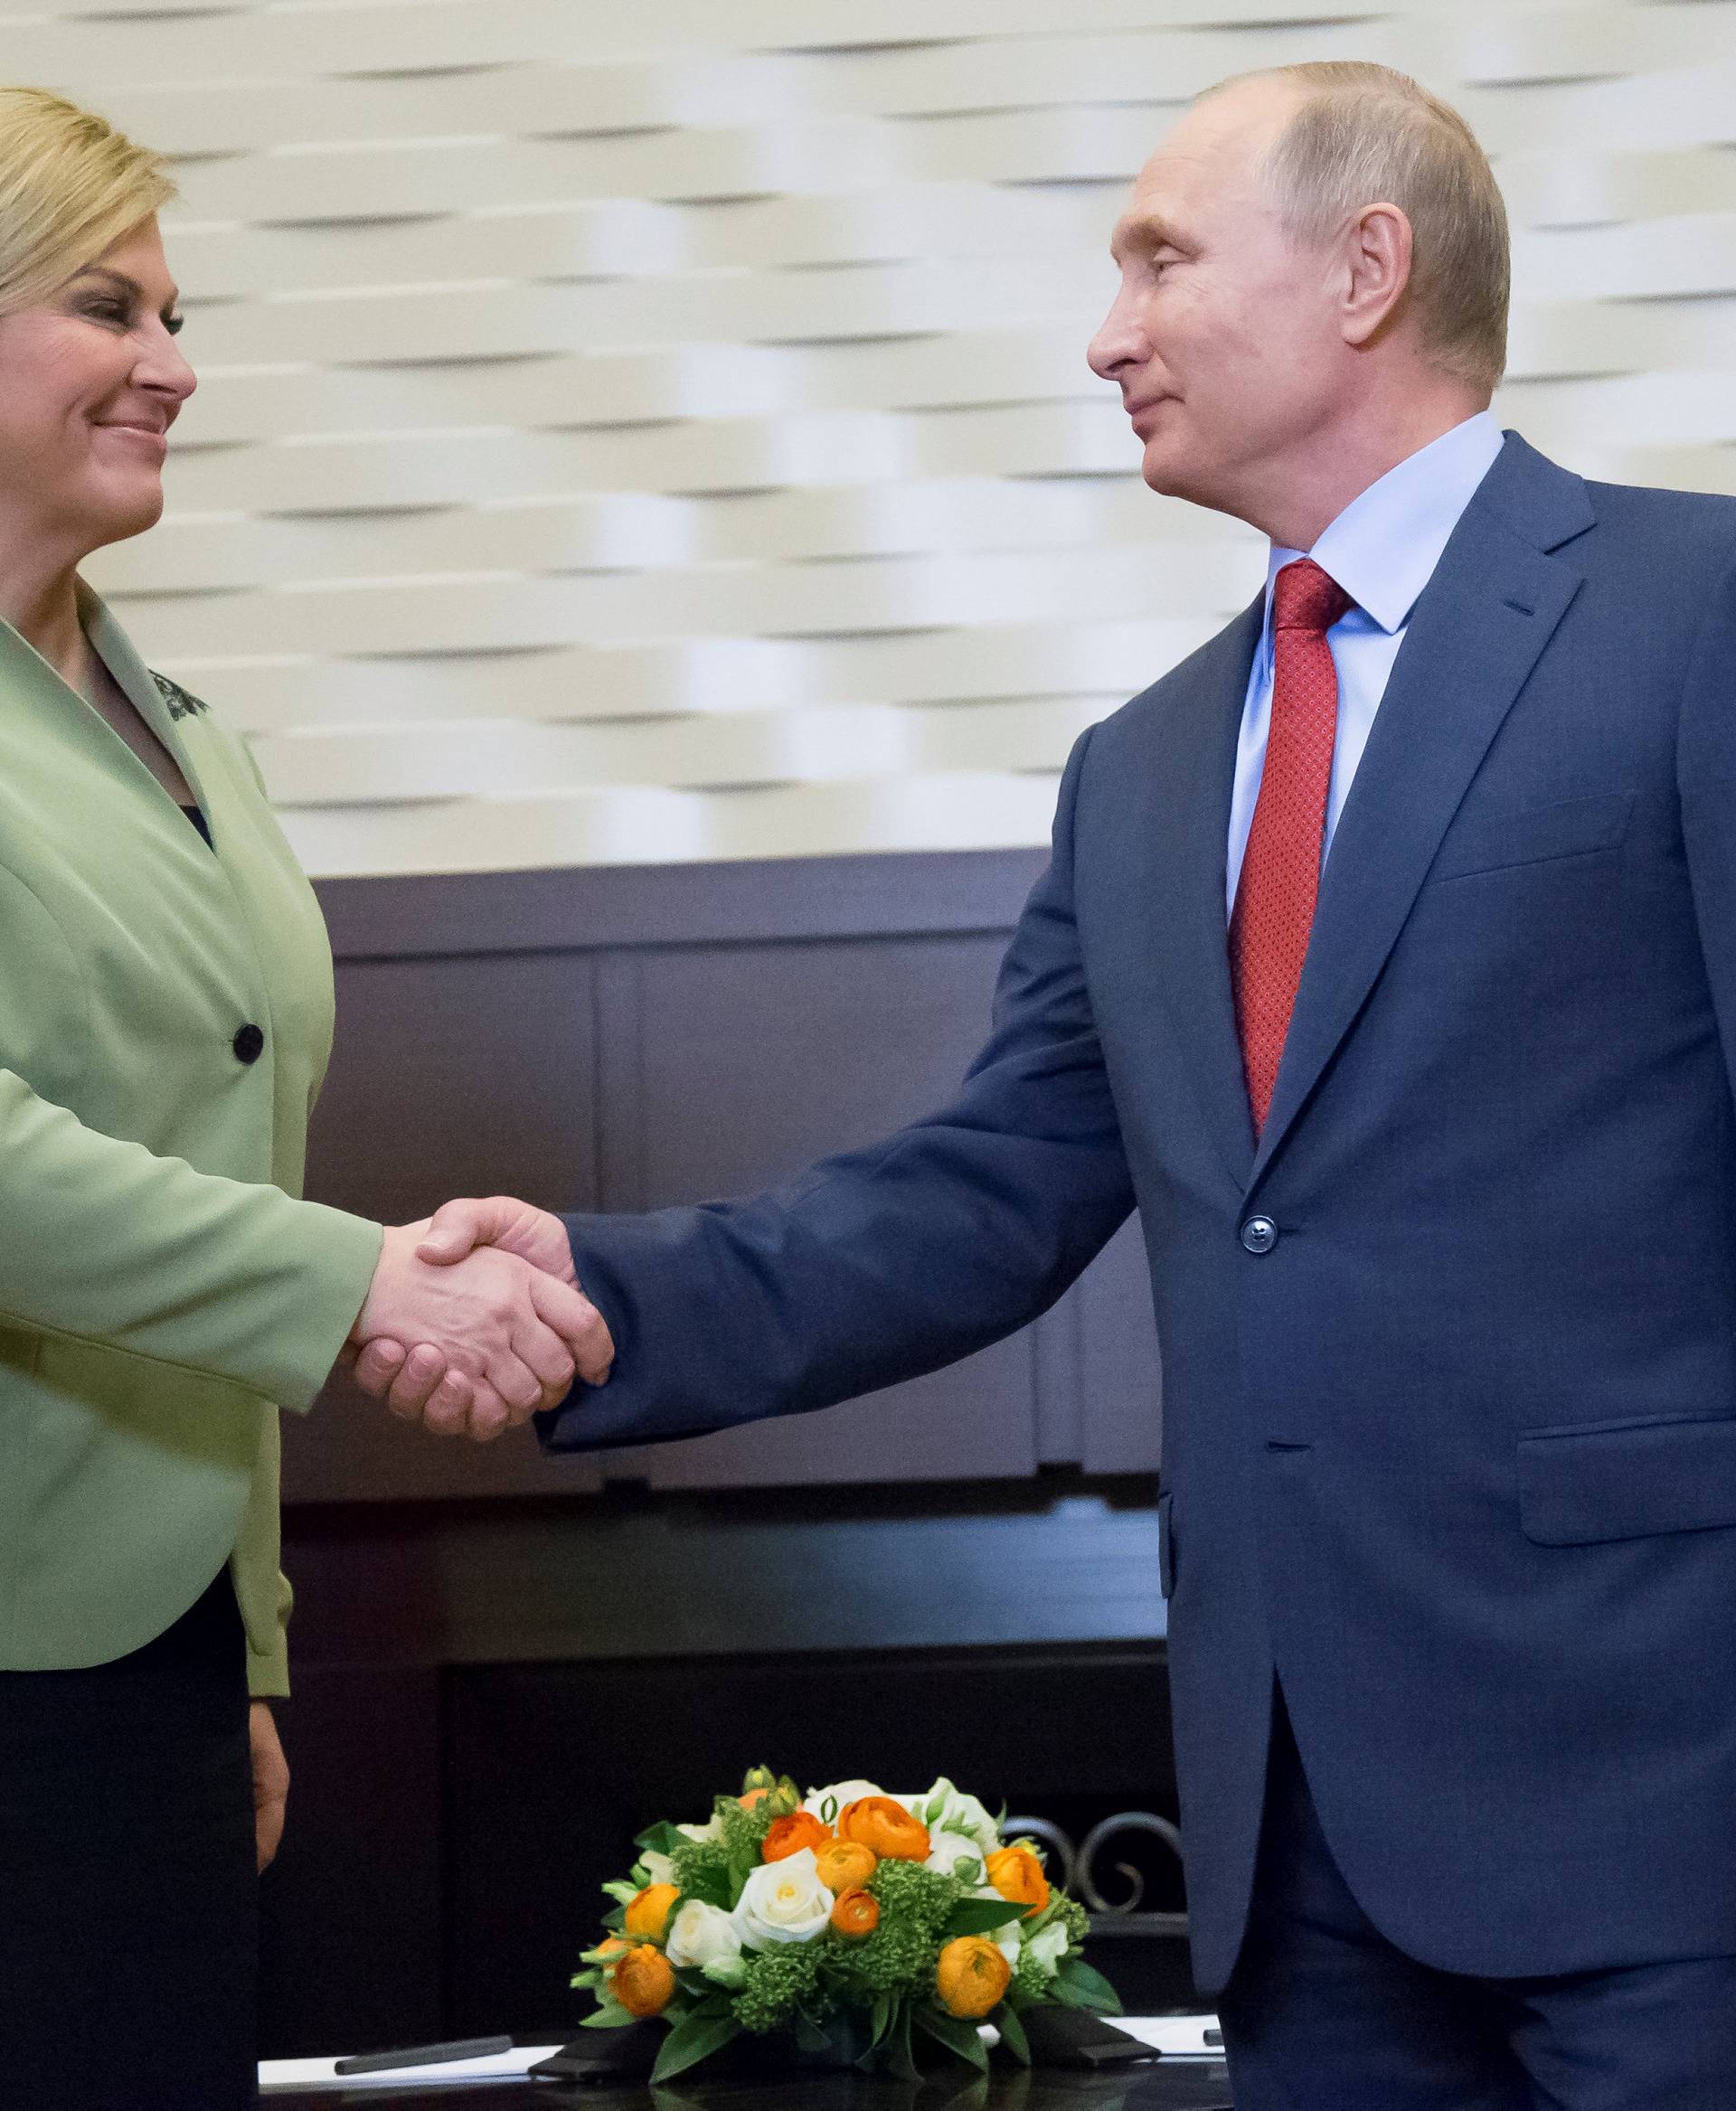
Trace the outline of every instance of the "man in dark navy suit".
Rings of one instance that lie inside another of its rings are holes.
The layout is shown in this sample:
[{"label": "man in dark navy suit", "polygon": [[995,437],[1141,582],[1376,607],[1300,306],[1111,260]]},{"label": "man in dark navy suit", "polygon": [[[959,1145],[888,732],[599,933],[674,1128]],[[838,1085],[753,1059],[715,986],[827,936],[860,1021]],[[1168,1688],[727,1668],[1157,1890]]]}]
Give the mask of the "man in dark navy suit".
[{"label": "man in dark navy suit", "polygon": [[[1005,957],[992,1037],[949,1107],[773,1195],[646,1217],[554,1220],[498,1199],[443,1211],[429,1258],[493,1238],[581,1281],[614,1338],[615,1375],[547,1419],[555,1448],[643,1442],[822,1405],[945,1364],[1031,1320],[1139,1206],[1165,1363],[1165,1588],[1197,1976],[1220,2000],[1241,2111],[1710,2111],[1736,2103],[1736,505],[1586,483],[1496,430],[1486,410],[1505,354],[1506,224],[1486,161],[1454,113],[1382,69],[1326,66],[1231,82],[1194,107],[1140,176],[1113,242],[1122,285],[1090,359],[1123,391],[1150,485],[1252,522],[1274,545],[1267,589],[1226,631],[1078,743],[1061,783],[1052,854]],[[380,1345],[361,1370],[403,1412],[463,1418],[465,1396],[433,1357]]]}]

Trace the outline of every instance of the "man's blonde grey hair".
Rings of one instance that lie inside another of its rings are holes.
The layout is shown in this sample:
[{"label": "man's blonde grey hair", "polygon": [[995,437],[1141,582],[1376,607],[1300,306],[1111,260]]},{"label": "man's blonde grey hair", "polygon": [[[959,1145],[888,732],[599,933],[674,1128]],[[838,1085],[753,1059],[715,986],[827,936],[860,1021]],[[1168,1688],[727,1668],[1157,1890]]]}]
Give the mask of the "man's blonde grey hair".
[{"label": "man's blonde grey hair", "polygon": [[1426,354],[1434,364],[1477,387],[1493,391],[1505,372],[1511,283],[1510,246],[1505,207],[1486,156],[1461,115],[1406,74],[1370,61],[1299,63],[1251,77],[1294,83],[1306,99],[1268,154],[1264,174],[1293,234],[1305,242],[1325,242],[1357,213],[1378,203],[1402,210],[1412,226],[1413,251],[1409,297]]},{"label": "man's blonde grey hair", "polygon": [[172,200],[176,189],[157,155],[136,145],[102,118],[42,89],[0,87],[0,316],[35,306]]}]

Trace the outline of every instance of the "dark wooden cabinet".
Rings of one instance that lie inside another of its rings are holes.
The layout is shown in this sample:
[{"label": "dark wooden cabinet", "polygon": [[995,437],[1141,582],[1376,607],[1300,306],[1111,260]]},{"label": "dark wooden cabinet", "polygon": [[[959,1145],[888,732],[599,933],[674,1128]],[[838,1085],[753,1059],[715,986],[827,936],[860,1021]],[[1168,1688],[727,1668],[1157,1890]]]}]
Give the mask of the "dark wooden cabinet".
[{"label": "dark wooden cabinet", "polygon": [[[1129,1226],[1052,1313],[953,1369],[851,1404],[676,1445],[554,1460],[524,1430],[488,1447],[435,1443],[335,1380],[310,1416],[285,1418],[286,1568],[297,1584],[296,1693],[282,1712],[296,1786],[283,1859],[266,1880],[265,2050],[279,2055],[507,2027],[563,2034],[577,2014],[564,1981],[635,1830],[660,1810],[692,1811],[760,1757],[816,1777],[865,1767],[903,1786],[946,1768],[1073,1833],[1123,1807],[1174,1812],[1152,1483],[1158,1445],[1158,1371],[1142,1250]],[[312,1195],[390,1221],[414,1220],[453,1194],[513,1192],[548,1208],[632,1210],[755,1191],[917,1117],[949,1097],[986,1034],[997,961],[1041,857],[1018,853],[327,882],[322,889],[337,960],[339,1032],[309,1155]],[[1104,1956],[1143,2006],[1186,1994],[1180,1946],[1167,1941]]]},{"label": "dark wooden cabinet", "polygon": [[[426,1667],[385,1663],[312,1667],[279,1713],[295,1782],[282,1853],[263,1883],[264,2056],[281,2057],[501,2031],[551,2043],[572,2035],[590,2003],[568,1984],[609,1904],[598,1887],[632,1866],[635,1834],[657,1817],[702,1820],[750,1766],[766,1761],[813,1785],[863,1774],[899,1793],[923,1789],[941,1771],[1020,1818],[1049,1821],[1079,1843],[1096,1824],[1125,1811],[1175,1814],[1166,1670],[1162,1645],[1155,1641],[626,1657]],[[1114,1934],[1112,1922],[1091,1949],[1137,2012],[1186,2001],[1193,1993],[1183,1942]],[[1146,1863],[1150,1904],[1171,1911],[1183,1903],[1178,1866],[1137,1832],[1118,1833],[1097,1871],[1114,1897],[1127,1890],[1124,1860]]]},{"label": "dark wooden cabinet", "polygon": [[[924,1789],[943,1768],[995,1808],[1056,1820],[1077,1839],[1090,1822],[1120,1809],[1175,1811],[1167,1687],[1159,1648],[855,1653],[846,1659],[808,1656],[502,1667],[456,1676],[448,1685],[448,2028],[459,2033],[495,2029],[571,2035],[588,2005],[567,1989],[580,1951],[600,1936],[601,1882],[631,1866],[634,1835],[655,1815],[703,1822],[714,1794],[734,1790],[747,1767],[767,1762],[808,1786],[863,1775],[901,1794]],[[535,1796],[502,1799],[490,1789],[504,1775],[544,1785]],[[1185,1962],[1178,1944],[1168,1961],[1186,1995]]]}]

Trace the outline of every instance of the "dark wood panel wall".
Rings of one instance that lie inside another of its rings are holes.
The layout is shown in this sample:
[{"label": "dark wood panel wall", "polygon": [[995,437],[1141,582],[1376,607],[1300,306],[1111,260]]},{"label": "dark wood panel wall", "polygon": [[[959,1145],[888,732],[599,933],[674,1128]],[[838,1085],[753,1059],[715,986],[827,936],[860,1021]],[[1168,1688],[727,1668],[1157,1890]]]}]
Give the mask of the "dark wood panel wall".
[{"label": "dark wood panel wall", "polygon": [[[310,1152],[309,1192],[338,1205],[401,1221],[420,1216],[454,1193],[513,1192],[550,1208],[635,1210],[749,1192],[796,1174],[817,1156],[869,1141],[944,1101],[986,1034],[996,964],[1039,860],[1026,853],[975,856],[779,861],[759,865],[328,882],[323,891],[338,962],[339,1036]],[[475,1456],[430,1446],[339,1393],[288,1436],[285,1492],[291,1502],[582,1491],[620,1478],[675,1488],[1025,1478],[1045,1464],[1118,1474],[1156,1471],[1159,1440],[1158,1362],[1137,1229],[1129,1226],[1074,1291],[1034,1326],[947,1371],[818,1416],[594,1460],[545,1460],[526,1432]]]}]

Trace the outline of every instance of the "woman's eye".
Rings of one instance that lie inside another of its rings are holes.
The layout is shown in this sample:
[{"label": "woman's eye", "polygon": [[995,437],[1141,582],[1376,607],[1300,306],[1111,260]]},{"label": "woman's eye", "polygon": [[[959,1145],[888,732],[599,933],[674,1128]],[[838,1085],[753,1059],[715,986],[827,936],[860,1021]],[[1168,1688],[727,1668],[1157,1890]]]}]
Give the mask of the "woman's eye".
[{"label": "woman's eye", "polygon": [[97,301],[85,304],[83,312],[95,319],[126,327],[130,321],[129,311],[119,303],[109,301]]},{"label": "woman's eye", "polygon": [[164,325],[167,334],[172,337],[176,336],[181,333],[184,325],[184,316],[178,315],[163,317]]}]

